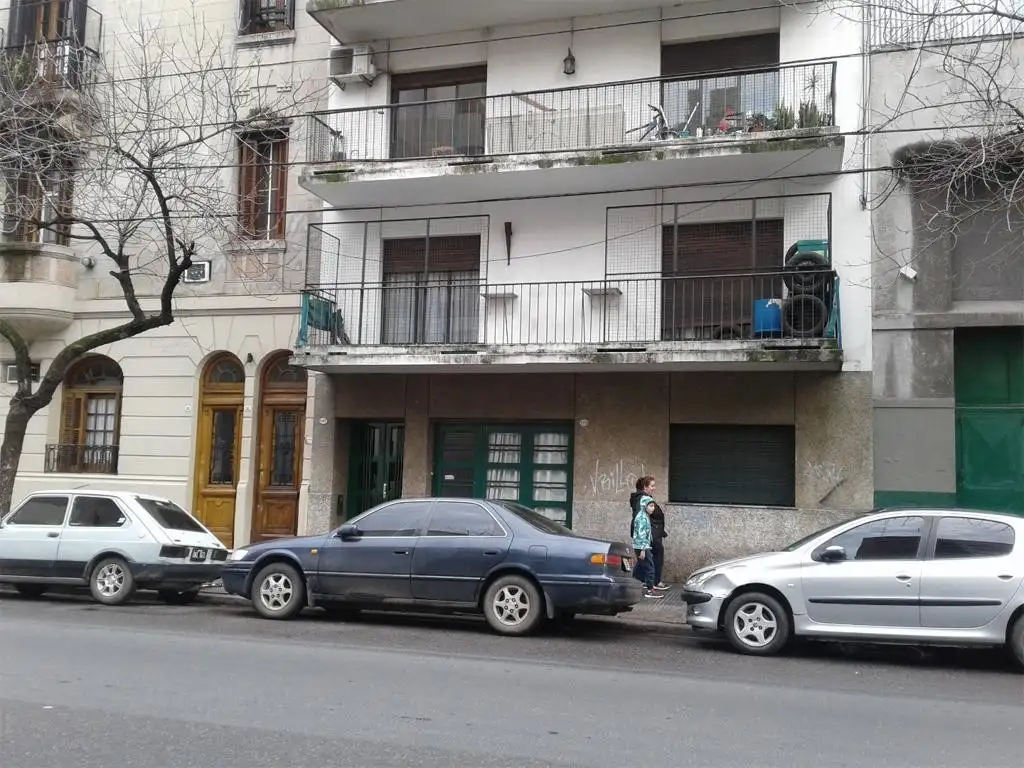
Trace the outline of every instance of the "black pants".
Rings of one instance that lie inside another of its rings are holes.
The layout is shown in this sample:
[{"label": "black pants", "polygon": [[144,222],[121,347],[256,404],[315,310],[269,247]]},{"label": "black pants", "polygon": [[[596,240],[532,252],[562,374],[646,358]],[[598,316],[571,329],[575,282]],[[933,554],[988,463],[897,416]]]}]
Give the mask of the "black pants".
[{"label": "black pants", "polygon": [[652,550],[654,565],[654,584],[662,584],[662,578],[665,552],[663,539],[656,539],[652,544]]}]

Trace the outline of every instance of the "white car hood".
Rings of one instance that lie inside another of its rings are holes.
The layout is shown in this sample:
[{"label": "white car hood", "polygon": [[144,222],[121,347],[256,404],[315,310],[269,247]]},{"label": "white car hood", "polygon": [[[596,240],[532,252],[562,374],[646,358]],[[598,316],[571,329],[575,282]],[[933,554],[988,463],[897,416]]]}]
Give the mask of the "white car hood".
[{"label": "white car hood", "polygon": [[763,560],[781,554],[778,552],[765,552],[733,559],[712,564],[700,569],[692,574],[690,578],[697,576],[712,570],[717,570],[740,565],[744,565]]}]

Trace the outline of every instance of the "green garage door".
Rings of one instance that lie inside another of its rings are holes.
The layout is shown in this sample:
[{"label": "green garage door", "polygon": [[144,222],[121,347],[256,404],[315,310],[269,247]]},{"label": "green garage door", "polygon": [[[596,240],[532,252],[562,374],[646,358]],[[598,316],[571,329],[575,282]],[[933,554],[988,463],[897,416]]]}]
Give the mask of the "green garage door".
[{"label": "green garage door", "polygon": [[560,424],[442,424],[437,427],[435,442],[434,496],[502,499],[518,502],[571,527],[572,455],[572,426]]},{"label": "green garage door", "polygon": [[997,511],[1024,513],[1024,328],[973,328],[955,330],[956,443],[957,503],[961,506]]}]

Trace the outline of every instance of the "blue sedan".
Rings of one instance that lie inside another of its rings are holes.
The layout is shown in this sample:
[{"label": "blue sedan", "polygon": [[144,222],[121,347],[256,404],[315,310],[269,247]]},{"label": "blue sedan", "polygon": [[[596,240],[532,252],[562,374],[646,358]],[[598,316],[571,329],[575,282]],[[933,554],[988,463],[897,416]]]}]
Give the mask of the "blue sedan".
[{"label": "blue sedan", "polygon": [[543,619],[568,618],[578,614],[614,615],[630,610],[642,597],[642,587],[632,576],[634,552],[629,544],[608,542],[582,537],[528,508],[515,503],[493,500],[433,498],[396,500],[377,506],[328,534],[270,541],[233,551],[221,575],[226,592],[249,598],[258,614],[268,619],[292,618],[307,606],[315,606],[344,614],[362,609],[483,613],[492,628],[501,634],[524,635],[535,629]]}]

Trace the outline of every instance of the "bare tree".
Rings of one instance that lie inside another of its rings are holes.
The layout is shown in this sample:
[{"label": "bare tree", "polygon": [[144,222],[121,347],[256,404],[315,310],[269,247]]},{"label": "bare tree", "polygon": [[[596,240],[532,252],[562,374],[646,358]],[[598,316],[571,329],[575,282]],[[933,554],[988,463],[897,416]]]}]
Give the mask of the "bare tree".
[{"label": "bare tree", "polygon": [[6,186],[3,240],[33,243],[64,243],[109,273],[128,312],[128,319],[67,342],[34,384],[30,356],[31,336],[18,322],[0,317],[0,336],[12,347],[18,380],[6,419],[0,455],[0,516],[9,509],[27,428],[33,415],[49,404],[71,365],[89,351],[174,323],[175,292],[197,253],[224,247],[246,247],[238,238],[239,214],[252,201],[240,200],[232,181],[240,132],[281,128],[280,117],[294,114],[311,97],[299,88],[268,87],[267,69],[235,61],[234,46],[209,28],[200,11],[193,8],[190,18],[181,12],[172,20],[149,17],[149,22],[125,22],[114,48],[101,58],[78,36],[58,41],[29,40],[0,54],[0,178]]},{"label": "bare tree", "polygon": [[[883,83],[884,99],[873,93],[866,115],[865,137],[886,155],[869,161],[891,167],[889,172],[874,175],[877,181],[866,201],[873,207],[881,206],[900,188],[912,191],[920,218],[915,251],[929,248],[935,241],[953,242],[969,229],[985,239],[999,229],[1000,249],[1024,247],[1020,237],[1008,237],[1024,224],[1024,7],[1019,0],[827,0],[819,4],[780,0],[808,12],[827,12],[863,23],[872,60],[873,88]],[[987,268],[986,258],[977,258],[971,268]]]}]

